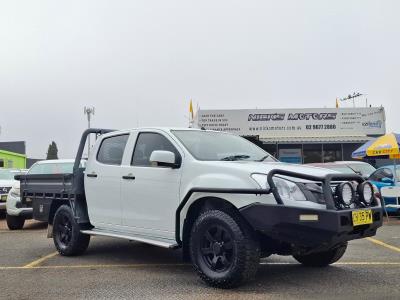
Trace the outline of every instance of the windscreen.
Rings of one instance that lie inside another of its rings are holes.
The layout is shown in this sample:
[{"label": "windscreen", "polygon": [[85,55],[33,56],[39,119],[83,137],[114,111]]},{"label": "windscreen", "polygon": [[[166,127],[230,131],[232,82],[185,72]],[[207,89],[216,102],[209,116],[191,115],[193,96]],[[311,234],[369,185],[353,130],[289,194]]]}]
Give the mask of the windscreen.
[{"label": "windscreen", "polygon": [[174,130],[173,133],[182,143],[186,148],[196,159],[204,161],[234,161],[238,160],[257,161],[278,161],[268,153],[256,145],[241,137],[230,134],[206,131],[186,130]]}]

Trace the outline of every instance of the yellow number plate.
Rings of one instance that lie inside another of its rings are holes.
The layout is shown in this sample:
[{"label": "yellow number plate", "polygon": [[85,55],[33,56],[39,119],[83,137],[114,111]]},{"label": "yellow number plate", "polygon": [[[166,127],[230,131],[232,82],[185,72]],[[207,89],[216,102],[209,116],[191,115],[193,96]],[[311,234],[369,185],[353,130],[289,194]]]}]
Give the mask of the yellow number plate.
[{"label": "yellow number plate", "polygon": [[372,212],[372,210],[361,210],[357,211],[353,211],[352,214],[353,226],[357,226],[362,225],[369,224],[373,223]]},{"label": "yellow number plate", "polygon": [[2,195],[1,197],[1,201],[6,201],[7,199],[7,195]]}]

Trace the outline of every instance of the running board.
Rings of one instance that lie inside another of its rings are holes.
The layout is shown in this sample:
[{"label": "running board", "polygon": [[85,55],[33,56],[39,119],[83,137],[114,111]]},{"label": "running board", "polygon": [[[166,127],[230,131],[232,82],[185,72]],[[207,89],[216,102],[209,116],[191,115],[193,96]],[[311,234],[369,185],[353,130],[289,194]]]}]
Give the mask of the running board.
[{"label": "running board", "polygon": [[130,240],[149,244],[165,248],[174,249],[179,247],[179,245],[178,244],[168,240],[162,239],[150,239],[139,236],[135,236],[119,234],[104,231],[96,230],[81,230],[81,233],[90,235],[94,235],[111,237]]}]

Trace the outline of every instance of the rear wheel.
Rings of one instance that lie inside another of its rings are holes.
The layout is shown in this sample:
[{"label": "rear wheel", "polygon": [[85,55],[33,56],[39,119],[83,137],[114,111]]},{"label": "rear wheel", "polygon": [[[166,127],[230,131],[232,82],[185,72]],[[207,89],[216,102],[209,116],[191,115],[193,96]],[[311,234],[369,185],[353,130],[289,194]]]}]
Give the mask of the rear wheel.
[{"label": "rear wheel", "polygon": [[20,216],[14,216],[7,214],[6,215],[6,219],[9,230],[19,230],[23,228],[25,222],[25,218],[24,218]]},{"label": "rear wheel", "polygon": [[58,209],[55,214],[53,225],[53,240],[56,247],[58,251],[61,255],[68,256],[78,255],[83,253],[87,249],[90,240],[90,236],[81,233],[79,226],[76,222],[74,218],[73,213],[70,207],[66,205],[61,205]]},{"label": "rear wheel", "polygon": [[255,275],[257,271],[260,257],[260,251],[258,243],[254,238],[251,229],[238,218],[234,218],[222,211],[216,210],[211,210],[205,212],[199,216],[192,228],[190,239],[190,249],[191,259],[195,269],[203,281],[212,286],[220,288],[232,288],[252,279]]},{"label": "rear wheel", "polygon": [[344,254],[347,248],[347,242],[346,242],[337,247],[334,248],[327,251],[314,253],[306,255],[294,255],[293,257],[299,262],[306,266],[315,267],[324,267],[334,263],[338,261]]}]

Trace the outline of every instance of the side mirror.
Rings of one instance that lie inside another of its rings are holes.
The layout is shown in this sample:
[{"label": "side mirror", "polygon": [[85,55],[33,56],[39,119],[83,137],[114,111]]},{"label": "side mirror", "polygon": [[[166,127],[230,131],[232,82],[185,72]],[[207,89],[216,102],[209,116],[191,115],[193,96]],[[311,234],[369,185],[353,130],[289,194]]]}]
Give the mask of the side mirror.
[{"label": "side mirror", "polygon": [[150,163],[155,163],[159,166],[161,166],[175,168],[179,167],[179,164],[176,163],[176,158],[174,153],[170,151],[156,150],[151,153],[150,160],[149,158]]},{"label": "side mirror", "polygon": [[384,183],[388,183],[392,184],[393,182],[393,180],[391,178],[385,177],[383,178],[382,179],[383,184]]}]

